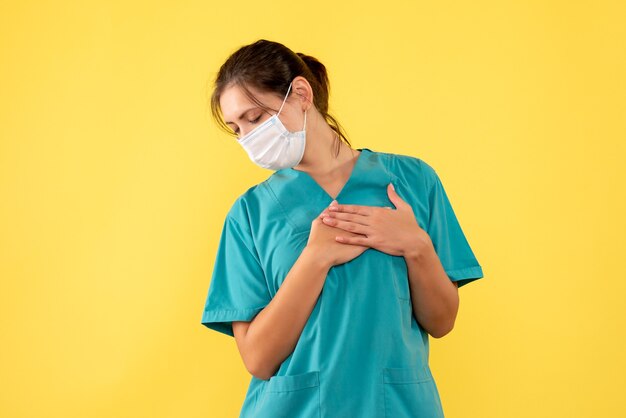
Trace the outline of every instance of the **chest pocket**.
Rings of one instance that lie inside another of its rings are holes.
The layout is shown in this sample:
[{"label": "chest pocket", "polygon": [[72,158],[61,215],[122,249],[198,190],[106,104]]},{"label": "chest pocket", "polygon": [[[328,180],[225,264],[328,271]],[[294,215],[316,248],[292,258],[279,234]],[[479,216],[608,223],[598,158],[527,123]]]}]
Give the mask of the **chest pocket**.
[{"label": "chest pocket", "polygon": [[256,408],[254,418],[292,418],[297,416],[299,418],[319,418],[321,413],[320,402],[320,392],[319,371],[315,370],[300,374],[294,375],[273,376],[266,384],[264,391],[260,393]]},{"label": "chest pocket", "polygon": [[438,391],[428,365],[421,365],[407,368],[383,368],[383,375],[384,394],[385,408],[385,418],[408,417],[435,418],[444,418],[444,415]]}]

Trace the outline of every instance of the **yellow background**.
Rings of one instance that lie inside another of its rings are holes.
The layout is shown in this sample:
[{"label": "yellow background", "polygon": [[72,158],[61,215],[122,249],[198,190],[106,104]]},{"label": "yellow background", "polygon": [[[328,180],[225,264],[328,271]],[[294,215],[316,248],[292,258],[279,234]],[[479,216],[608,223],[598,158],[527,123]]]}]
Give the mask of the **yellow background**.
[{"label": "yellow background", "polygon": [[431,363],[447,418],[624,417],[626,380],[624,292],[626,141],[626,8],[622,1],[483,1],[281,2],[151,2],[17,1],[0,5],[0,316],[2,335],[0,358],[0,417],[236,417],[249,380],[233,339],[206,329],[200,322],[223,218],[234,199],[272,172],[255,166],[237,144],[216,128],[207,109],[208,86],[230,52],[263,37],[318,58],[327,66],[331,81],[331,111],[346,128],[354,146],[421,157],[438,171],[469,241],[484,270],[485,278],[460,289],[461,305],[455,329],[442,339],[431,339]]}]

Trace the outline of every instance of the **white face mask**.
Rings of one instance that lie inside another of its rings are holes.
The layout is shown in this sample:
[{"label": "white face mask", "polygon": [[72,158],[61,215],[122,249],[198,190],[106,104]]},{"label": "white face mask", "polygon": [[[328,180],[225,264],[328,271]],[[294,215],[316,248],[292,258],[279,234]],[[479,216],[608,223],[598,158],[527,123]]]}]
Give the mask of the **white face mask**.
[{"label": "white face mask", "polygon": [[304,125],[303,130],[295,132],[288,131],[282,123],[278,116],[282,109],[289,94],[292,83],[290,83],[287,93],[277,114],[272,116],[247,134],[238,141],[243,147],[252,161],[261,167],[276,170],[292,167],[298,164],[301,160],[304,154],[306,138],[306,109],[304,113]]}]

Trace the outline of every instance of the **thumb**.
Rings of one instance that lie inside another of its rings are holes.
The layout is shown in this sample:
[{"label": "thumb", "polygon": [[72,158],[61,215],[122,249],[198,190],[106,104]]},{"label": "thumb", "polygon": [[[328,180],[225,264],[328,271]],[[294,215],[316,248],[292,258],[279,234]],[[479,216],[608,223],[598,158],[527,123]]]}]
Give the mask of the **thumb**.
[{"label": "thumb", "polygon": [[398,208],[404,207],[407,204],[402,199],[397,193],[394,188],[393,183],[389,183],[387,187],[388,196],[391,202]]}]

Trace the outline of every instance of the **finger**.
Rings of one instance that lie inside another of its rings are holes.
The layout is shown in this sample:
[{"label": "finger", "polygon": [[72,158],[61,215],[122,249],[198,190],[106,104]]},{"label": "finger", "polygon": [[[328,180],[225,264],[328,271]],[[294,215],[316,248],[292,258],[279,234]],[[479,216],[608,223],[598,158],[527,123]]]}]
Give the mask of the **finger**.
[{"label": "finger", "polygon": [[329,207],[328,210],[330,211],[350,213],[363,215],[368,216],[371,212],[371,206],[361,205],[355,205],[337,204],[339,205]]},{"label": "finger", "polygon": [[366,235],[367,232],[369,232],[369,227],[360,224],[347,221],[344,221],[328,217],[323,218],[323,222],[327,225],[342,229],[346,231],[358,234]]},{"label": "finger", "polygon": [[369,247],[369,242],[367,237],[358,236],[354,237],[349,237],[340,235],[335,237],[336,241],[346,244],[355,245],[359,245]]},{"label": "finger", "polygon": [[343,220],[352,222],[367,226],[370,226],[369,217],[357,214],[338,212],[329,211],[327,216],[331,218]]},{"label": "finger", "polygon": [[324,208],[320,214],[318,215],[320,218],[320,220],[323,216],[328,215],[328,211],[331,206],[337,205],[337,201],[335,200],[333,200],[329,206]]}]

